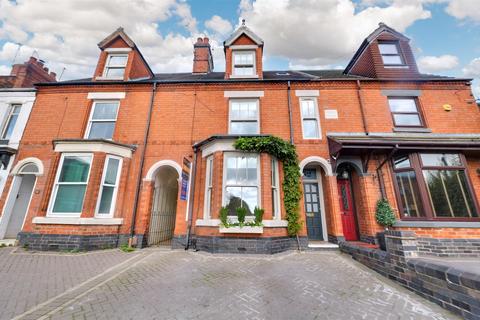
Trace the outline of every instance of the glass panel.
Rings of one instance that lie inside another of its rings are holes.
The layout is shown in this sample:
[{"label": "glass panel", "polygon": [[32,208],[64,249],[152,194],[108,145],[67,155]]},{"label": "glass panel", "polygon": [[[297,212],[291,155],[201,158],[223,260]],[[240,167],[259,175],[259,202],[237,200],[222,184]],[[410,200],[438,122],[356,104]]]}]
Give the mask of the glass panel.
[{"label": "glass panel", "polygon": [[275,159],[272,159],[271,162],[271,183],[274,188],[277,184],[277,180],[276,173],[277,163]]},{"label": "glass panel", "polygon": [[124,66],[126,65],[128,56],[126,55],[118,55],[113,56],[110,56],[109,65],[110,66]]},{"label": "glass panel", "polygon": [[103,103],[97,102],[94,107],[94,111],[92,116],[92,120],[115,120],[117,116],[118,103]]},{"label": "glass panel", "polygon": [[305,118],[314,118],[316,117],[315,108],[314,102],[311,100],[302,100],[301,104],[302,110],[302,116]]},{"label": "glass panel", "polygon": [[257,103],[255,102],[249,102],[248,105],[248,114],[244,115],[246,116],[250,119],[257,119]]},{"label": "glass panel", "polygon": [[229,215],[236,216],[236,208],[241,207],[247,208],[247,214],[252,216],[255,206],[258,206],[258,191],[257,187],[226,187],[226,206],[229,210]]},{"label": "glass panel", "polygon": [[82,210],[83,202],[86,186],[84,185],[59,185],[57,191],[56,197],[53,208],[53,212],[60,213],[80,213]]},{"label": "glass panel", "polygon": [[426,153],[424,154],[420,154],[423,165],[424,166],[433,166],[437,167],[438,166],[444,167],[451,166],[462,166],[462,163],[461,158],[459,154],[430,154]]},{"label": "glass panel", "polygon": [[341,190],[342,202],[343,210],[349,210],[349,202],[348,202],[346,186],[343,183],[341,186]]},{"label": "glass panel", "polygon": [[378,46],[381,54],[398,54],[398,49],[396,44],[390,43],[382,43],[384,44],[379,44]]},{"label": "glass panel", "polygon": [[104,184],[108,184],[115,185],[117,177],[118,169],[120,161],[119,159],[111,158],[109,158],[108,161],[107,170],[105,176]]},{"label": "glass panel", "polygon": [[236,182],[236,172],[237,174],[236,165],[236,158],[234,157],[229,157],[228,156],[226,165],[227,165],[226,179],[226,183],[229,184],[235,184]]},{"label": "glass panel", "polygon": [[274,215],[278,213],[279,209],[278,211],[278,191],[276,189],[272,189],[272,212]]},{"label": "glass panel", "polygon": [[89,170],[91,159],[91,157],[83,156],[65,156],[59,179],[59,182],[86,182],[88,177]]},{"label": "glass panel", "polygon": [[13,105],[13,109],[12,114],[14,114],[18,115],[19,114],[21,109],[21,105]]},{"label": "glass panel", "polygon": [[4,132],[3,139],[10,139],[14,129],[18,116],[18,114],[11,114],[11,116],[9,118]]},{"label": "glass panel", "polygon": [[91,139],[112,139],[115,126],[115,122],[92,122],[91,125],[89,134],[88,138]]},{"label": "glass panel", "polygon": [[393,114],[395,123],[396,126],[420,126],[421,122],[418,114]]},{"label": "glass panel", "polygon": [[245,122],[233,121],[235,122],[231,122],[231,128],[230,133],[233,134],[257,134],[258,130],[257,121],[251,121]]},{"label": "glass panel", "polygon": [[303,123],[303,127],[304,133],[303,131],[304,138],[318,138],[319,136],[317,120],[313,119],[308,119],[310,120],[304,120]]},{"label": "glass panel", "polygon": [[411,167],[410,161],[408,156],[401,156],[403,157],[399,157],[394,160],[394,167],[397,169],[403,168],[407,168]]},{"label": "glass panel", "polygon": [[120,67],[122,68],[114,68],[108,67],[106,71],[106,75],[105,75],[108,79],[108,77],[113,78],[119,78],[123,77],[125,69],[126,68]]},{"label": "glass panel", "polygon": [[247,158],[245,157],[237,157],[237,173],[236,184],[246,184],[247,182]]},{"label": "glass panel", "polygon": [[384,64],[391,65],[402,65],[403,63],[400,57],[401,56],[395,55],[383,55],[382,58]]},{"label": "glass panel", "polygon": [[317,178],[316,174],[316,170],[314,169],[305,168],[303,171],[303,174],[304,178],[311,179],[315,179]]},{"label": "glass panel", "polygon": [[240,103],[236,102],[232,102],[231,105],[231,111],[230,118],[233,119],[239,119],[240,117]]},{"label": "glass panel", "polygon": [[247,163],[248,167],[247,172],[247,180],[249,185],[256,185],[257,183],[257,158],[255,157],[248,157]]},{"label": "glass panel", "polygon": [[242,190],[242,201],[243,199],[242,206],[248,207],[247,208],[247,214],[249,215],[253,215],[254,209],[258,204],[258,191],[257,187],[243,187]]},{"label": "glass panel", "polygon": [[34,164],[27,164],[20,169],[20,173],[24,174],[33,173],[38,173],[38,169],[36,165]]},{"label": "glass panel", "polygon": [[396,99],[388,99],[389,103],[390,109],[393,112],[412,112],[416,113],[417,111],[417,107],[414,99],[398,99],[394,98]]},{"label": "glass panel", "polygon": [[100,214],[109,214],[110,212],[111,207],[113,198],[114,188],[115,187],[109,186],[103,186],[101,199],[98,212]]},{"label": "glass panel", "polygon": [[415,173],[414,171],[408,171],[395,174],[399,191],[403,209],[403,216],[408,217],[421,217],[425,216],[423,207],[420,196],[420,193]]}]

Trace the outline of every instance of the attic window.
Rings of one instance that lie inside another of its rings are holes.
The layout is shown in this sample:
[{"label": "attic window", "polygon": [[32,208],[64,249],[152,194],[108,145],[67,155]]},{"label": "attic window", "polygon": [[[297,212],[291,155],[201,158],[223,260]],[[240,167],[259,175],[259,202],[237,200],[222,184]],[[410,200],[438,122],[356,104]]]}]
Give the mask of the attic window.
[{"label": "attic window", "polygon": [[233,51],[233,75],[237,76],[246,77],[255,75],[255,51]]},{"label": "attic window", "polygon": [[381,54],[384,65],[404,65],[404,62],[400,54],[399,46],[398,42],[379,42],[378,45],[380,53]]},{"label": "attic window", "polygon": [[105,78],[114,79],[123,79],[126,65],[127,63],[128,58],[128,54],[109,54],[107,58],[107,60],[104,72],[104,76]]}]

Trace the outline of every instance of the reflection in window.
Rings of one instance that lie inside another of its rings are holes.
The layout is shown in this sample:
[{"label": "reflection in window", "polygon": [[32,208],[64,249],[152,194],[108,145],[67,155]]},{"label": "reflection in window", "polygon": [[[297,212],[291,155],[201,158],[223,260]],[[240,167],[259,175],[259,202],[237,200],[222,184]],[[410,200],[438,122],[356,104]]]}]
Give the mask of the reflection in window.
[{"label": "reflection in window", "polygon": [[226,155],[225,166],[226,177],[225,178],[225,184],[224,201],[225,205],[229,210],[229,215],[236,216],[236,208],[241,207],[246,207],[248,215],[252,215],[255,207],[258,207],[258,195],[259,179],[257,174],[258,172],[258,157],[255,155],[244,155],[240,156],[234,155]]}]

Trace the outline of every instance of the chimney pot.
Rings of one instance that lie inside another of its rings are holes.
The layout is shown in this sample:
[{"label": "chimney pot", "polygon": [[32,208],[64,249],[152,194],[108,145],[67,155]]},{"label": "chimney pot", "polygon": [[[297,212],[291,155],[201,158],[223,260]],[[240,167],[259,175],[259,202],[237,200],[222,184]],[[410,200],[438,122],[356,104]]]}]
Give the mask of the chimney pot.
[{"label": "chimney pot", "polygon": [[203,40],[204,43],[209,43],[209,38],[208,37],[204,37]]},{"label": "chimney pot", "polygon": [[52,78],[56,78],[56,73],[54,72],[50,72],[50,75]]},{"label": "chimney pot", "polygon": [[38,60],[38,65],[43,67],[43,64],[44,66],[45,61],[41,59]]},{"label": "chimney pot", "polygon": [[200,37],[197,38],[197,43],[202,43],[203,41],[204,40]]},{"label": "chimney pot", "polygon": [[49,71],[48,67],[44,67],[43,69],[47,74]]}]

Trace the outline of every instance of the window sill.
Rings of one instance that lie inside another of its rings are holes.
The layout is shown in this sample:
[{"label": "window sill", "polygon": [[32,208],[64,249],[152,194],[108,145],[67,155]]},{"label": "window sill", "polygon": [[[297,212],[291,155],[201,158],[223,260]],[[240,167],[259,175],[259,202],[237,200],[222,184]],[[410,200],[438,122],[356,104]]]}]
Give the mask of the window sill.
[{"label": "window sill", "polygon": [[234,226],[236,227],[228,227],[230,228],[220,227],[218,232],[223,233],[233,233],[252,234],[262,234],[263,232],[263,228],[262,226],[250,227],[251,226],[240,227]]},{"label": "window sill", "polygon": [[90,218],[68,217],[36,217],[31,221],[35,224],[51,224],[74,225],[123,225],[123,218]]},{"label": "window sill", "polygon": [[409,69],[409,66],[407,65],[384,65],[384,68],[387,69]]},{"label": "window sill", "polygon": [[230,79],[257,79],[260,77],[257,75],[250,75],[246,76],[234,75],[230,75]]},{"label": "window sill", "polygon": [[[263,220],[262,223],[264,228],[283,228],[288,226],[288,222],[285,220]],[[209,227],[217,227],[221,224],[219,219],[197,219],[195,223],[196,226]],[[232,229],[233,227],[229,228],[227,229]],[[245,227],[241,229],[245,229],[247,227]],[[249,219],[246,220],[249,221]]]},{"label": "window sill", "polygon": [[108,81],[108,80],[113,81],[123,81],[124,79],[124,77],[111,77],[97,76],[95,79],[95,80]]},{"label": "window sill", "polygon": [[476,221],[469,222],[467,221],[413,221],[409,221],[403,220],[405,221],[397,221],[394,225],[394,227],[407,227],[430,228],[480,228],[480,222]]},{"label": "window sill", "polygon": [[393,130],[393,132],[406,132],[425,133],[431,133],[432,131],[431,129],[427,128],[409,127],[394,127]]}]

